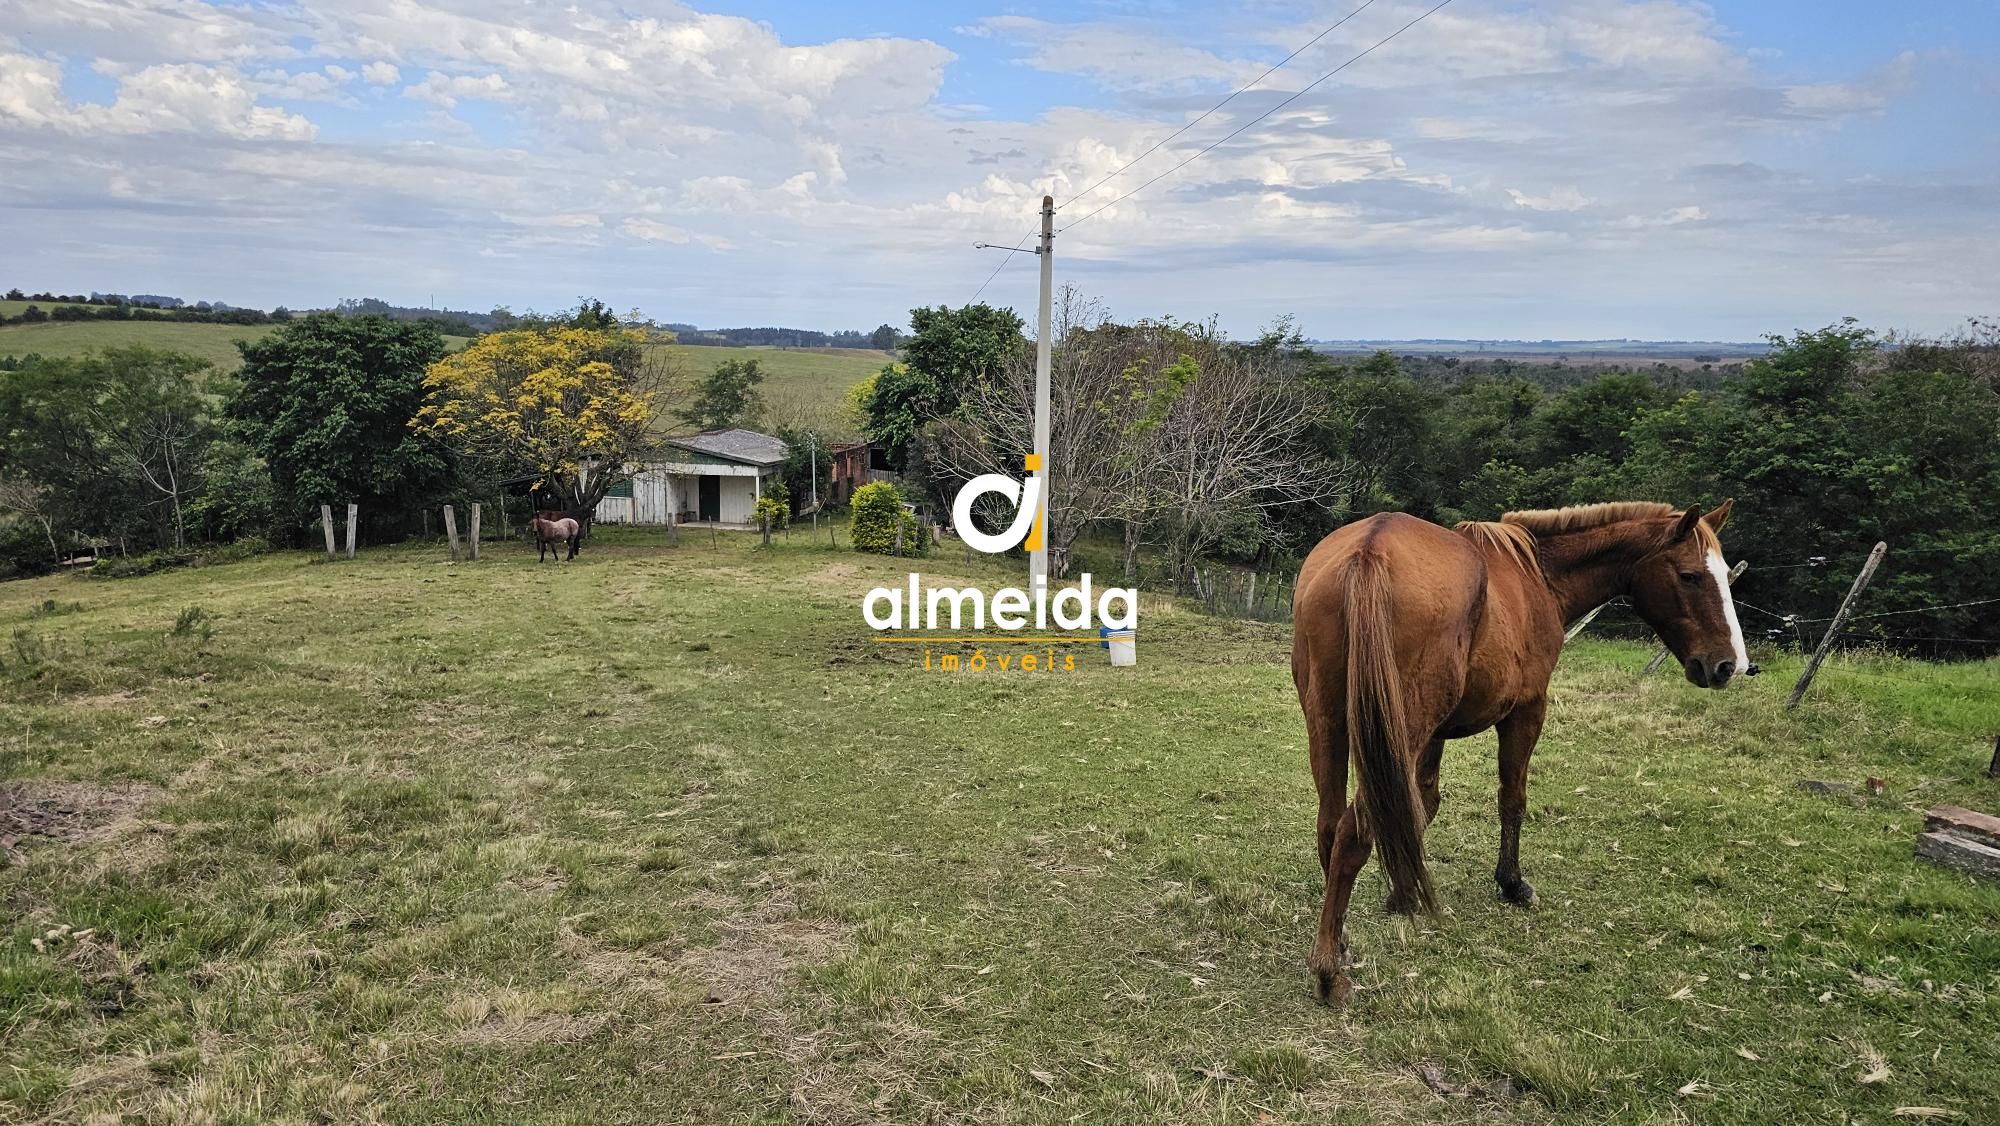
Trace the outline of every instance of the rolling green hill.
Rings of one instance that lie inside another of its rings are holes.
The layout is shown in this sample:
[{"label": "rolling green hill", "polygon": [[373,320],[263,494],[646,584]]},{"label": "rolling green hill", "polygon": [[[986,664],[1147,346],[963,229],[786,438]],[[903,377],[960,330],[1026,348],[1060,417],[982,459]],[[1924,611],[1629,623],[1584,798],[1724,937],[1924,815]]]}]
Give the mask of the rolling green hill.
[{"label": "rolling green hill", "polygon": [[692,345],[677,345],[674,349],[693,377],[708,375],[719,363],[734,359],[756,359],[766,378],[761,390],[766,402],[781,412],[792,407],[836,409],[850,387],[872,375],[895,359],[892,353],[869,349],[786,349],[767,347],[735,347]]},{"label": "rolling green hill", "polygon": [[[135,320],[131,321],[74,321],[0,326],[0,356],[38,354],[50,357],[68,357],[106,348],[138,345],[184,352],[205,359],[226,371],[236,370],[241,360],[234,343],[239,340],[259,340],[277,326],[185,323]],[[468,337],[446,336],[446,343],[453,351],[466,345]],[[26,305],[18,302],[5,302],[0,305]]]},{"label": "rolling green hill", "polygon": [[[104,348],[137,345],[180,351],[208,360],[223,370],[234,370],[240,363],[235,341],[260,339],[275,327],[134,320],[130,321],[71,321],[0,325],[0,356],[37,354],[62,358]],[[761,389],[767,402],[782,412],[794,414],[801,409],[837,408],[848,389],[894,359],[891,353],[868,349],[803,349],[677,345],[672,350],[692,378],[704,377],[719,363],[733,359],[756,359],[767,377]],[[16,316],[30,303],[0,300],[0,315]],[[467,344],[469,337],[446,336],[447,344],[454,350]]]}]

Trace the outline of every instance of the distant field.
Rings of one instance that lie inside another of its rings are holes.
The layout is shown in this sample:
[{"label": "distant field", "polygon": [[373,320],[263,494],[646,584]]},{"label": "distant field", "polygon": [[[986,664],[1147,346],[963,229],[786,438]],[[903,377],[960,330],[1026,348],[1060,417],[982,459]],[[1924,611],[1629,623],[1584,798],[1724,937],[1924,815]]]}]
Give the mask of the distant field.
[{"label": "distant field", "polygon": [[734,359],[757,359],[766,378],[761,390],[768,404],[781,409],[790,406],[837,407],[848,389],[894,360],[893,353],[869,349],[784,349],[769,347],[734,347],[678,344],[674,350],[681,355],[692,376],[707,375],[719,363]]},{"label": "distant field", "polygon": [[136,321],[108,321],[104,322],[50,322],[0,327],[0,355],[26,355],[34,352],[49,357],[67,357],[105,348],[138,345],[185,352],[207,360],[224,370],[235,370],[240,360],[234,341],[262,339],[273,327]]},{"label": "distant field", "polygon": [[[0,356],[36,353],[49,357],[67,357],[105,348],[138,345],[190,353],[231,372],[239,366],[240,358],[235,346],[237,340],[259,340],[276,326],[183,323],[144,321],[84,321],[0,326]],[[447,346],[453,350],[464,347],[469,337],[446,336]],[[0,302],[0,306],[26,306],[21,302]],[[9,308],[9,315],[20,311]]]}]

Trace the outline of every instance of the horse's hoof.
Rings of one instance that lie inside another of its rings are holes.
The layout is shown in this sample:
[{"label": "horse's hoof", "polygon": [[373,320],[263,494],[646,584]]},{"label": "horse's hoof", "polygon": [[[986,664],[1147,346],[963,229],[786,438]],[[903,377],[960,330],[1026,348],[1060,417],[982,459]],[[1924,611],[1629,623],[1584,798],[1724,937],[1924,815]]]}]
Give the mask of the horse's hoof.
[{"label": "horse's hoof", "polygon": [[1346,1007],[1352,991],[1352,984],[1345,971],[1335,971],[1331,973],[1315,972],[1315,992],[1317,1000],[1322,1004],[1333,1009],[1342,1009]]},{"label": "horse's hoof", "polygon": [[1500,894],[1506,901],[1522,907],[1534,907],[1539,900],[1532,885],[1524,879],[1517,879],[1511,882],[1503,882],[1500,886]]}]

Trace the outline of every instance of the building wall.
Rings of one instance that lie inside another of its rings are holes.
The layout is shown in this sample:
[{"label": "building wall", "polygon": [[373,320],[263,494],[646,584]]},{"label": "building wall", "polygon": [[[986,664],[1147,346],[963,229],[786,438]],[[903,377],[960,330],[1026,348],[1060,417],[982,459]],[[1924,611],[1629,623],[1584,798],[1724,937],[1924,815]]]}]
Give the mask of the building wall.
[{"label": "building wall", "polygon": [[653,525],[694,521],[699,501],[699,475],[720,476],[720,523],[750,525],[762,477],[775,477],[775,469],[759,471],[756,467],[725,464],[675,464],[650,467],[633,476],[631,498],[605,497],[593,513],[596,522]]}]

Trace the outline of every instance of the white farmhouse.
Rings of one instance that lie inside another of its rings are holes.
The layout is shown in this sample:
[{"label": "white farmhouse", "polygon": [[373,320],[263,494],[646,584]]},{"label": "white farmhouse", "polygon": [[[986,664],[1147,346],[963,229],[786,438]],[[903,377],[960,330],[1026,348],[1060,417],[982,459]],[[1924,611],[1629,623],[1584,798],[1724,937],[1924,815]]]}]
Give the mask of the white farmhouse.
[{"label": "white farmhouse", "polygon": [[614,487],[597,505],[593,518],[601,523],[667,524],[712,524],[747,528],[752,526],[754,505],[769,483],[778,479],[789,449],[779,438],[733,427],[664,440],[665,460],[646,463],[635,471],[631,480]]}]

